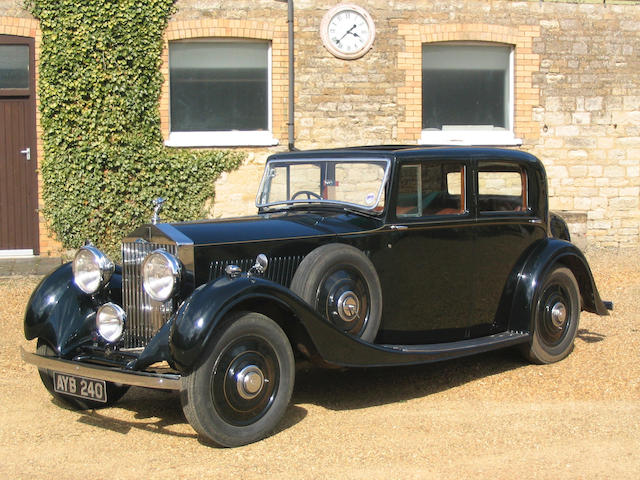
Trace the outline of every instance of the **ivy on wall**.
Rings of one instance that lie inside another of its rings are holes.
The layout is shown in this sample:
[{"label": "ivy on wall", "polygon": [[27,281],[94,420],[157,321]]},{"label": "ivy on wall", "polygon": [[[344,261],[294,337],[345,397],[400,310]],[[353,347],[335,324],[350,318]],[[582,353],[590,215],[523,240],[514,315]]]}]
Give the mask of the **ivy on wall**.
[{"label": "ivy on wall", "polygon": [[224,151],[166,149],[162,142],[158,104],[163,79],[160,70],[163,33],[173,9],[173,0],[26,0],[26,6],[40,22],[42,33],[39,75],[39,96],[45,156],[42,165],[44,215],[56,236],[66,248],[77,248],[88,240],[116,257],[121,238],[137,226],[150,219],[152,199],[161,196],[167,200],[162,212],[162,219],[174,221],[201,218],[205,215],[205,202],[214,196],[214,181],[222,171],[236,168],[242,160],[242,154]]}]

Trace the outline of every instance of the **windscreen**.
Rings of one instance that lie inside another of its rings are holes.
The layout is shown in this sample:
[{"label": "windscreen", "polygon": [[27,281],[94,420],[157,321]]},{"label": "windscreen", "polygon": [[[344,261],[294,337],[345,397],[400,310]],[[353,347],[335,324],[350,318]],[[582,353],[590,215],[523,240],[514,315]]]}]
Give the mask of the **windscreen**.
[{"label": "windscreen", "polygon": [[260,208],[299,203],[330,203],[341,204],[373,211],[382,211],[384,207],[384,187],[388,176],[389,160],[353,160],[349,159],[313,160],[274,160],[267,163],[256,201],[256,205]]}]

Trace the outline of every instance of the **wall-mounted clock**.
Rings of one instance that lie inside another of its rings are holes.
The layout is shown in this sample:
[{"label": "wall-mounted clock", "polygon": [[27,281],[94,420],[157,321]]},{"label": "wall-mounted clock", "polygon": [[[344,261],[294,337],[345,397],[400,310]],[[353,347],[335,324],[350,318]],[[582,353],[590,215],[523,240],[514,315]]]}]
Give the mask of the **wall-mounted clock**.
[{"label": "wall-mounted clock", "polygon": [[372,18],[366,10],[355,5],[347,4],[342,4],[334,7],[327,12],[323,18],[321,25],[321,36],[324,46],[335,56],[342,59],[350,60],[359,58],[366,54],[373,44],[375,36],[375,25]]}]

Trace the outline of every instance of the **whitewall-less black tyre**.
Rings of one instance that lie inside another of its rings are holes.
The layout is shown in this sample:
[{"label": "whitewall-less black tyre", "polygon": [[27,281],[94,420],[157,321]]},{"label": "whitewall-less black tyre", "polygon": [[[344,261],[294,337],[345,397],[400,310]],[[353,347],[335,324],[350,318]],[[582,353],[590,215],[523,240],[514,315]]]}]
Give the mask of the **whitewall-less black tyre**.
[{"label": "whitewall-less black tyre", "polygon": [[382,313],[382,291],[375,267],[363,252],[352,246],[339,243],[332,243],[317,248],[307,255],[300,264],[292,280],[291,289],[312,306],[324,317],[344,332],[369,342],[374,342],[380,325]]},{"label": "whitewall-less black tyre", "polygon": [[192,372],[183,378],[183,388],[181,392],[181,400],[186,419],[199,434],[221,446],[232,447],[244,445],[260,440],[271,433],[284,415],[293,391],[295,368],[293,352],[287,336],[277,323],[262,314],[251,312],[242,312],[233,315],[225,321],[207,347],[200,362]]},{"label": "whitewall-less black tyre", "polygon": [[524,354],[533,363],[546,364],[562,360],[571,353],[578,328],[581,307],[579,286],[571,270],[565,267],[559,267],[552,270],[546,275],[535,306],[534,317],[533,334],[529,345],[525,346]]}]

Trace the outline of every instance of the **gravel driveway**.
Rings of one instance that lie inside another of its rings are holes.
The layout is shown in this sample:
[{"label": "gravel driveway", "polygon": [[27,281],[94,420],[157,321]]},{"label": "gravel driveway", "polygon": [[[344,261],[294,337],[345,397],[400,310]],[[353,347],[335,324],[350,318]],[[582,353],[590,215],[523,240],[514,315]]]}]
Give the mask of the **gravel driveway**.
[{"label": "gravel driveway", "polygon": [[278,432],[266,440],[238,449],[219,449],[202,444],[184,418],[177,394],[133,388],[115,407],[97,411],[75,412],[55,403],[40,382],[35,367],[21,363],[18,347],[35,348],[22,335],[22,317],[25,304],[38,279],[33,277],[0,278],[0,359],[6,367],[0,381],[0,478],[120,479],[203,478],[366,478],[576,478],[637,479],[640,471],[640,250],[616,251],[591,251],[588,256],[603,298],[615,302],[615,310],[609,318],[583,313],[574,352],[563,362],[546,366],[527,365],[515,351],[507,350],[444,363],[407,368],[330,371],[302,367],[298,370],[292,403]]}]

